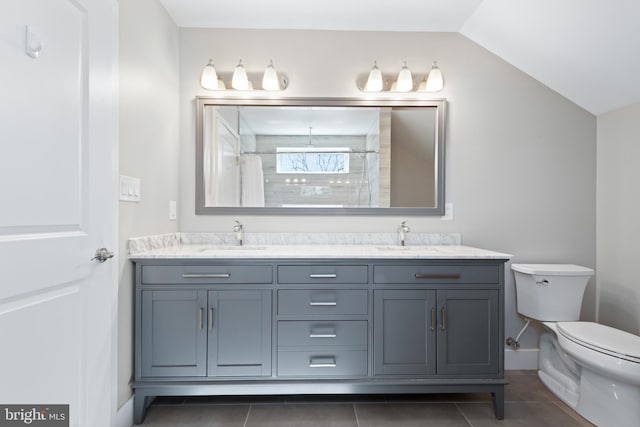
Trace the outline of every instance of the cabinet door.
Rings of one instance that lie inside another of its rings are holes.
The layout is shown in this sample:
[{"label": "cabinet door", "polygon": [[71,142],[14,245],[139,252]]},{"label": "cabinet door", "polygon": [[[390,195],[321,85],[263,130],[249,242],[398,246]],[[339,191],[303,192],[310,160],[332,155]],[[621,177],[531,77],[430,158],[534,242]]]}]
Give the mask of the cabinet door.
[{"label": "cabinet door", "polygon": [[141,377],[147,377],[206,376],[206,340],[205,313],[207,301],[206,291],[198,290],[148,290],[141,293],[142,308],[141,319],[141,344],[140,358]]},{"label": "cabinet door", "polygon": [[499,335],[500,331],[499,317],[500,311],[498,290],[437,290],[439,323],[438,328],[438,363],[437,370],[439,374],[498,374],[500,365],[499,360],[501,348]]},{"label": "cabinet door", "polygon": [[208,351],[208,376],[262,376],[271,375],[271,290],[222,290],[209,292],[208,326],[209,330]]},{"label": "cabinet door", "polygon": [[376,290],[374,294],[374,375],[430,375],[436,373],[435,352],[436,335],[435,330],[435,318],[432,324],[432,314],[435,315],[435,290]]}]

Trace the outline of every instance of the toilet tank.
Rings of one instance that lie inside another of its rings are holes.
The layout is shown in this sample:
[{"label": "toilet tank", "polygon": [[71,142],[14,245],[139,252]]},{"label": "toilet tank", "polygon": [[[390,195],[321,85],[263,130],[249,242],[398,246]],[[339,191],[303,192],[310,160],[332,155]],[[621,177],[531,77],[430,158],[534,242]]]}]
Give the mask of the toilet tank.
[{"label": "toilet tank", "polygon": [[517,301],[517,311],[525,317],[542,321],[574,321],[579,320],[583,295],[590,277],[595,273],[592,269],[580,266],[568,264],[512,264],[511,268],[514,271]]}]

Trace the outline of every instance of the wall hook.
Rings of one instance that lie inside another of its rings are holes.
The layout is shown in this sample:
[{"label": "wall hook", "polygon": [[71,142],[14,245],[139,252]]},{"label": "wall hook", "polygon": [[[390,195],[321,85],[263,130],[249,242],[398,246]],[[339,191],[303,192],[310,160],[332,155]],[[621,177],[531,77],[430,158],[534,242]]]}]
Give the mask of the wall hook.
[{"label": "wall hook", "polygon": [[25,31],[25,53],[32,58],[37,59],[42,48],[42,44],[40,42],[34,41],[35,38],[30,26],[26,24]]}]

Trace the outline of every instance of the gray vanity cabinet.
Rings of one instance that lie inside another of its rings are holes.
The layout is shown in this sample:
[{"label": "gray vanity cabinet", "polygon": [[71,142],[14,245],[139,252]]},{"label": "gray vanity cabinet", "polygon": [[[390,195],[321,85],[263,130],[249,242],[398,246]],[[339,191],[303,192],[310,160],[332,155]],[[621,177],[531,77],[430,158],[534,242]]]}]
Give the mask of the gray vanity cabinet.
[{"label": "gray vanity cabinet", "polygon": [[146,409],[156,396],[286,394],[333,394],[454,393],[491,392],[497,419],[504,415],[503,327],[504,321],[504,259],[469,260],[407,259],[176,259],[136,259],[136,312],[134,421],[141,424]]},{"label": "gray vanity cabinet", "polygon": [[419,376],[436,374],[436,330],[435,320],[436,294],[434,290],[414,290],[380,289],[375,291],[374,298],[374,375],[408,375]]},{"label": "gray vanity cabinet", "polygon": [[143,290],[141,294],[142,305],[141,323],[140,377],[178,377],[229,376],[262,376],[271,374],[271,290],[212,290],[187,288],[183,290],[165,289]]},{"label": "gray vanity cabinet", "polygon": [[208,338],[208,368],[207,375],[212,376],[263,376],[271,374],[271,290],[217,290],[208,292],[209,307],[207,316],[209,333]]},{"label": "gray vanity cabinet", "polygon": [[443,375],[496,375],[499,371],[499,361],[502,350],[498,332],[500,328],[499,291],[494,289],[437,290],[437,316],[439,322],[437,326],[437,373]]},{"label": "gray vanity cabinet", "polygon": [[142,290],[141,295],[141,326],[139,338],[141,342],[140,363],[140,376],[145,377],[185,377],[205,376],[207,368],[206,352],[207,348],[207,331],[204,326],[207,303],[207,290],[186,289],[182,290],[166,290]]}]

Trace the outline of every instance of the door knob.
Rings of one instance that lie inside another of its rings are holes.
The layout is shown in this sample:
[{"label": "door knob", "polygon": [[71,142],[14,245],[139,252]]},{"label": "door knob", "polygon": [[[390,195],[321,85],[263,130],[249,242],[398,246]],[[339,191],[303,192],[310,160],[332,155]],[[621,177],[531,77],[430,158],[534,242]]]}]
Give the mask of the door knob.
[{"label": "door knob", "polygon": [[105,262],[109,259],[114,257],[114,252],[107,250],[109,249],[104,248],[100,248],[96,250],[96,251],[93,258],[90,260],[92,261],[96,260],[101,263]]}]

